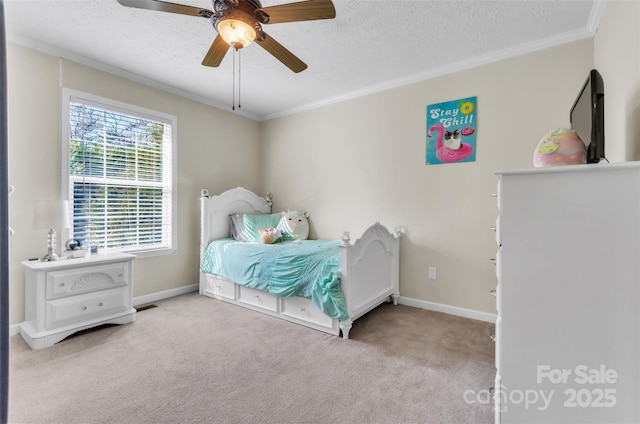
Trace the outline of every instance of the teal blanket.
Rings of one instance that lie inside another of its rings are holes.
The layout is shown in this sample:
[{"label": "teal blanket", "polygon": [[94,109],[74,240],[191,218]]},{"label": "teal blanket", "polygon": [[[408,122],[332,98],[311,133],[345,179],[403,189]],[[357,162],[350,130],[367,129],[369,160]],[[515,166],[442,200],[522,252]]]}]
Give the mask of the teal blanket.
[{"label": "teal blanket", "polygon": [[204,273],[215,274],[241,285],[256,289],[263,290],[280,297],[301,296],[311,299],[314,304],[328,316],[342,321],[349,318],[340,283],[340,240],[300,240],[271,244],[239,242],[230,238],[213,241],[207,248],[199,270]]}]

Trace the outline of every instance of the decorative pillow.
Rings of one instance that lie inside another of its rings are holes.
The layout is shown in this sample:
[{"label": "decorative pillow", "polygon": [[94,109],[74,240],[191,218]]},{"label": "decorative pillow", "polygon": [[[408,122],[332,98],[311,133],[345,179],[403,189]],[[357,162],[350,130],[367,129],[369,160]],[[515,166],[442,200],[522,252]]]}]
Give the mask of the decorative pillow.
[{"label": "decorative pillow", "polygon": [[303,240],[308,238],[309,232],[309,225],[306,212],[297,211],[289,211],[285,212],[282,212],[278,228],[282,230],[285,239],[294,240]]},{"label": "decorative pillow", "polygon": [[240,236],[240,241],[247,241],[251,242],[262,243],[262,238],[260,232],[263,229],[272,227],[276,228],[282,215],[278,213],[276,214],[244,214],[242,218],[243,224],[243,230]]},{"label": "decorative pillow", "polygon": [[272,227],[264,229],[258,231],[261,237],[261,242],[264,244],[271,244],[283,241],[283,237],[282,230]]}]

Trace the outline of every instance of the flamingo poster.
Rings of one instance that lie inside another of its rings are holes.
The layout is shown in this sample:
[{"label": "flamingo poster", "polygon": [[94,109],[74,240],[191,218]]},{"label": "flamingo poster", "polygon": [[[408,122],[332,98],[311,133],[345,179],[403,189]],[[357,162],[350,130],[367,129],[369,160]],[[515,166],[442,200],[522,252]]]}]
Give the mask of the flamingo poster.
[{"label": "flamingo poster", "polygon": [[461,162],[474,162],[476,155],[476,139],[477,113],[476,96],[426,106],[427,120],[426,165]]}]

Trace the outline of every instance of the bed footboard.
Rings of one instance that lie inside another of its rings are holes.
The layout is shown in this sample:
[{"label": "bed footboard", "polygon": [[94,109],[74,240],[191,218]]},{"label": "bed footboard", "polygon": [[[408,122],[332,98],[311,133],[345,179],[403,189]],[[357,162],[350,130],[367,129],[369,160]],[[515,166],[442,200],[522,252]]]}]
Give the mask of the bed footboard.
[{"label": "bed footboard", "polygon": [[381,223],[375,223],[366,230],[361,238],[352,244],[348,232],[343,233],[342,239],[341,270],[341,283],[350,316],[349,320],[340,322],[343,338],[347,338],[353,321],[382,303],[391,300],[396,306],[400,295],[399,288],[399,239],[402,233],[399,229],[389,232]]}]

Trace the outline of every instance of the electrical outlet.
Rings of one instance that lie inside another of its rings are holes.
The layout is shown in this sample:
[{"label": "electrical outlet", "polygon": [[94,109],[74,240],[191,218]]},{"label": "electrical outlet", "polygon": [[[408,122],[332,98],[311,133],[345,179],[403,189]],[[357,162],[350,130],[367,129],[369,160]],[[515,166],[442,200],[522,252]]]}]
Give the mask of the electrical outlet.
[{"label": "electrical outlet", "polygon": [[431,267],[431,265],[428,269],[428,278],[432,280],[435,280],[437,276],[437,268],[435,267]]}]

